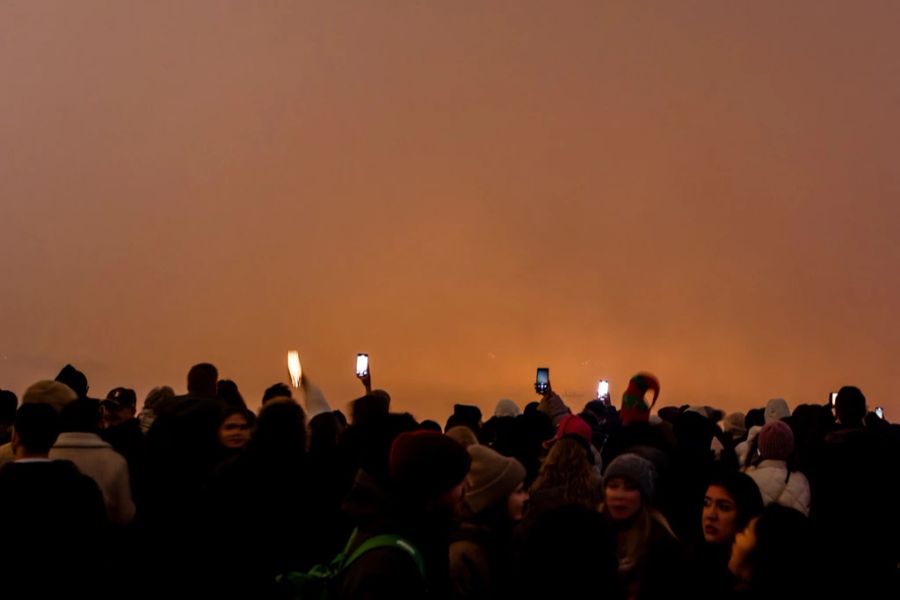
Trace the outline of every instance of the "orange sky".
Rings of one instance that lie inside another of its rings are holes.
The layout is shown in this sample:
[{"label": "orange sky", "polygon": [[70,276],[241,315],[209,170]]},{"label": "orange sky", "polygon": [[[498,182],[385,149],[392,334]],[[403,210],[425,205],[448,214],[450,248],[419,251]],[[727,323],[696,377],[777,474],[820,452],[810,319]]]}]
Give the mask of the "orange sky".
[{"label": "orange sky", "polygon": [[195,362],[210,360],[256,404],[265,386],[285,377],[285,351],[299,348],[307,371],[339,408],[362,391],[353,374],[355,352],[370,352],[376,385],[392,391],[396,408],[444,421],[454,401],[477,403],[488,413],[501,396],[530,402],[535,366],[551,366],[554,386],[577,408],[590,398],[598,377],[608,376],[618,399],[630,374],[653,371],[663,383],[660,404],[703,403],[742,410],[782,395],[792,404],[823,401],[830,390],[851,382],[900,419],[899,385],[891,374],[900,345],[897,227],[900,223],[900,4],[893,2],[373,2],[140,2],[11,0],[0,4],[0,235],[0,386],[18,391],[71,361],[88,374],[94,396],[122,384],[145,392],[162,383],[183,391],[186,370]]}]

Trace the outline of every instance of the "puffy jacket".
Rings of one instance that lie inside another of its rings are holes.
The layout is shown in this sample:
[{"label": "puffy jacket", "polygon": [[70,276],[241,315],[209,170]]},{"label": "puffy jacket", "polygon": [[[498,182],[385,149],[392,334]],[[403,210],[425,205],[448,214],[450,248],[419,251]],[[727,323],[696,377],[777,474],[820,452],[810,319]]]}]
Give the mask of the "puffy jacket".
[{"label": "puffy jacket", "polygon": [[748,468],[746,472],[758,485],[765,505],[775,502],[797,510],[808,516],[810,504],[810,488],[807,478],[800,472],[792,472],[788,476],[788,470],[785,460],[762,460],[758,466]]}]

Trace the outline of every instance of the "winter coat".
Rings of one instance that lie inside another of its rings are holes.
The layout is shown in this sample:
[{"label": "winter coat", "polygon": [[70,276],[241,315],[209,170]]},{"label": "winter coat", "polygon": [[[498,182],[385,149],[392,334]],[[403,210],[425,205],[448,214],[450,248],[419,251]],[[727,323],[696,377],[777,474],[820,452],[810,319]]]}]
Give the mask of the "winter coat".
[{"label": "winter coat", "polygon": [[49,457],[54,460],[68,460],[74,463],[82,473],[94,479],[102,492],[109,520],[112,524],[125,525],[133,520],[135,513],[135,506],[132,500],[127,461],[96,434],[83,432],[67,432],[59,435],[55,444],[49,452]]},{"label": "winter coat", "polygon": [[478,600],[493,600],[507,597],[512,585],[512,560],[511,531],[504,534],[488,526],[471,523],[463,523],[452,535],[449,549],[451,593],[451,598]]},{"label": "winter coat", "polygon": [[762,426],[754,425],[749,430],[746,439],[738,444],[735,449],[737,456],[740,465],[745,466],[749,452],[754,440],[762,429]]},{"label": "winter coat", "polygon": [[755,467],[750,467],[746,472],[758,485],[765,505],[775,502],[797,510],[808,516],[810,507],[810,487],[807,479],[801,472],[789,472],[785,461],[768,459],[762,461]]},{"label": "winter coat", "polygon": [[3,542],[0,546],[0,570],[3,574],[1,597],[6,598],[103,598],[97,592],[104,582],[108,567],[108,556],[111,551],[105,533],[107,519],[101,492],[94,480],[80,472],[72,462],[34,459],[13,462],[0,467],[0,514],[4,515]]}]

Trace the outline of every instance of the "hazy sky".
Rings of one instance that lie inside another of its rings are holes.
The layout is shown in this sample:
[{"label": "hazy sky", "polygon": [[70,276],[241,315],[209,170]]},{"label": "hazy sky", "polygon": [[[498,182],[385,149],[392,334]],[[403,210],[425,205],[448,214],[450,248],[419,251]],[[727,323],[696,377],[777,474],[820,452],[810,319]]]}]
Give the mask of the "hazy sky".
[{"label": "hazy sky", "polygon": [[467,2],[1,1],[0,13],[0,386],[18,391],[72,362],[87,373],[96,397],[121,384],[137,388],[140,398],[154,385],[168,384],[183,392],[186,371],[194,362],[211,361],[256,405],[265,386],[286,377],[285,353],[298,348],[308,374],[339,408],[363,389],[352,375],[357,350],[371,353],[375,386],[391,390],[396,408],[443,420],[454,401],[477,403],[488,413],[501,396],[531,402],[535,366],[550,366],[553,384],[576,409],[589,399],[599,376],[609,377],[617,400],[630,374],[648,369],[662,380],[660,404],[703,403],[742,410],[782,395],[792,404],[823,401],[830,390],[851,382],[900,420],[895,362],[900,346],[900,247],[900,3],[847,1]]}]

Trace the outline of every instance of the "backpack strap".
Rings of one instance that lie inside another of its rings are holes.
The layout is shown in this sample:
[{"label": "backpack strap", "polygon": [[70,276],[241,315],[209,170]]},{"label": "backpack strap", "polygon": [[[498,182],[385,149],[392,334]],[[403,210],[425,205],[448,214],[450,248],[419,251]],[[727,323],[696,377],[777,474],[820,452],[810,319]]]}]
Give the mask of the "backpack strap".
[{"label": "backpack strap", "polygon": [[[400,536],[393,534],[383,534],[374,536],[366,540],[351,554],[346,559],[341,566],[342,570],[347,568],[355,561],[368,551],[378,548],[391,547],[403,550],[414,562],[420,575],[424,578],[425,574],[424,561],[418,550],[410,543]],[[350,540],[356,537],[356,531]]]}]

